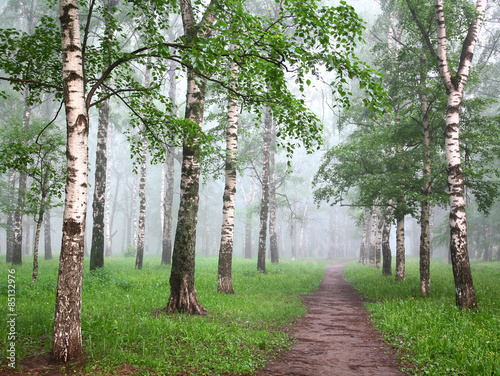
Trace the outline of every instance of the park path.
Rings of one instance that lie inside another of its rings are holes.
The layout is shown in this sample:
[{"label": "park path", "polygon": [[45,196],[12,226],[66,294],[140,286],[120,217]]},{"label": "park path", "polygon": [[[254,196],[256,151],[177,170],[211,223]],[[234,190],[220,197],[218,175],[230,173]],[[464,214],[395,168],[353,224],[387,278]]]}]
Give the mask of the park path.
[{"label": "park path", "polygon": [[398,370],[400,367],[395,350],[380,340],[380,335],[371,326],[369,316],[363,305],[363,300],[344,278],[342,267],[345,263],[336,263],[328,266],[319,288],[314,294],[303,297],[308,308],[308,314],[294,325],[294,337],[298,342],[287,352],[258,372],[256,376],[400,376],[405,374]]}]

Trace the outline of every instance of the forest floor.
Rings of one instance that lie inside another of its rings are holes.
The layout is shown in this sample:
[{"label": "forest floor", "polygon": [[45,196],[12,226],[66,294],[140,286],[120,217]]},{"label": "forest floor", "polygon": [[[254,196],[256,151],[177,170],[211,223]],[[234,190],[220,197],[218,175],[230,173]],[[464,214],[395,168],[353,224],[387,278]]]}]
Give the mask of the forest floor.
[{"label": "forest floor", "polygon": [[[302,296],[309,312],[294,324],[292,333],[296,342],[289,351],[283,353],[263,369],[258,371],[254,376],[398,376],[405,375],[399,370],[401,367],[396,352],[392,347],[381,341],[381,335],[372,327],[369,316],[363,304],[364,300],[358,294],[345,280],[342,268],[345,262],[328,265],[318,290],[311,295]],[[22,371],[12,371],[0,366],[0,376],[36,376],[44,375],[59,376],[71,374],[83,375],[84,361],[67,366],[53,363],[48,354],[25,358],[21,361]],[[112,374],[123,376],[136,374],[134,368],[125,367],[118,369]]]},{"label": "forest floor", "polygon": [[401,368],[396,352],[392,347],[381,341],[381,335],[371,327],[369,316],[363,304],[364,300],[358,294],[346,281],[343,275],[342,267],[345,263],[337,263],[327,266],[323,280],[319,288],[313,295],[303,297],[308,309],[308,314],[294,324],[294,337],[297,343],[287,352],[270,364],[263,370],[257,372],[257,376],[362,376],[366,375],[375,376],[400,376],[405,374],[398,370]]}]

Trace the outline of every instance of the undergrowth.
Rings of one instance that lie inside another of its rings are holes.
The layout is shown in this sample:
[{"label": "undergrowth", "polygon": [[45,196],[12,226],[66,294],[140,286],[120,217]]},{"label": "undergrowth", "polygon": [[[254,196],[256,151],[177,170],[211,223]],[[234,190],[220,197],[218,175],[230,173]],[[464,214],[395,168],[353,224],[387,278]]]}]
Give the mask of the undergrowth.
[{"label": "undergrowth", "polygon": [[455,305],[455,291],[451,265],[438,261],[431,261],[431,297],[421,297],[419,287],[419,269],[418,260],[406,260],[406,282],[396,282],[394,276],[386,277],[382,276],[381,270],[353,263],[346,265],[344,269],[347,279],[363,296],[372,301],[367,306],[376,327],[384,333],[386,341],[398,348],[403,362],[413,366],[405,371],[420,375],[500,376],[500,263],[473,263],[473,278],[479,310],[467,311],[458,309]]},{"label": "undergrowth", "polygon": [[[90,272],[87,259],[85,263],[83,286],[82,333],[86,363],[84,373],[93,375],[110,374],[125,367],[134,369],[134,374],[173,375],[188,372],[193,375],[247,374],[263,367],[265,361],[290,346],[293,340],[287,333],[292,321],[306,312],[299,295],[310,293],[319,286],[326,263],[307,261],[281,261],[278,265],[268,264],[268,275],[257,272],[255,260],[234,259],[233,284],[236,294],[228,295],[217,293],[217,258],[197,258],[196,263],[196,287],[200,303],[209,310],[209,314],[203,317],[180,314],[171,315],[157,314],[157,310],[166,306],[169,293],[168,279],[170,274],[170,266],[160,266],[160,258],[146,257],[142,270],[135,270],[133,258],[120,258],[106,259],[104,268]],[[25,258],[23,267],[16,267],[16,356],[18,361],[27,356],[50,352],[57,280],[58,260],[40,261],[39,280],[31,285],[31,259]],[[11,266],[2,264],[0,280],[0,316],[7,318],[7,270]],[[7,327],[0,324],[0,348],[6,348]],[[2,350],[0,361],[6,364],[6,353]]]}]

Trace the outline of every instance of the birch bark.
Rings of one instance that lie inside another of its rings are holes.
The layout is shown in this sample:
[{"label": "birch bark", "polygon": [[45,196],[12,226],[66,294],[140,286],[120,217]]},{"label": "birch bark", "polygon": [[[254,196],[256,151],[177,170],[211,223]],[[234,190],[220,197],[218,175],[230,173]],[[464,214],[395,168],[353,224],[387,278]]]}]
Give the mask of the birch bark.
[{"label": "birch bark", "polygon": [[[22,254],[23,232],[23,214],[25,203],[25,195],[27,187],[27,172],[21,172],[19,177],[18,188],[18,194],[17,207],[13,219],[14,219],[12,228],[13,234],[13,242],[12,265],[22,265]],[[26,102],[29,95],[29,90],[26,90],[25,95],[25,102],[23,118],[23,130],[28,131],[31,115],[31,110]]]},{"label": "birch bark", "polygon": [[370,218],[370,210],[367,206],[364,210],[362,240],[360,248],[359,263],[363,264],[364,266],[367,262],[367,255],[369,243],[368,239]]},{"label": "birch bark", "polygon": [[[420,255],[419,259],[420,265],[420,290],[422,295],[426,296],[430,295],[430,228],[429,224],[431,203],[428,197],[431,193],[431,156],[430,143],[429,110],[426,83],[427,72],[422,69],[420,76],[420,94],[422,118],[422,126],[423,146],[424,152],[423,159],[424,163],[423,170],[423,175],[424,185],[422,192],[425,198],[421,206],[421,214],[420,223],[421,227],[420,242]],[[421,66],[424,67],[426,63],[426,56],[424,52],[421,58]]]},{"label": "birch bark", "polygon": [[[146,207],[146,193],[147,161],[148,139],[146,133],[146,128],[144,123],[141,130],[142,145],[141,152],[141,163],[139,189],[139,216],[138,221],[137,244],[137,249],[135,267],[137,269],[142,269],[145,245]],[[150,82],[150,72],[149,68],[146,68],[145,77],[145,88],[149,88]]]},{"label": "birch bark", "polygon": [[51,226],[51,222],[50,209],[47,209],[46,212],[44,219],[44,259],[46,260],[50,260],[53,258],[52,253]]},{"label": "birch bark", "polygon": [[81,314],[84,241],[87,198],[87,187],[88,151],[87,147],[88,133],[88,116],[84,94],[84,83],[81,48],[78,0],[60,0],[60,9],[61,34],[63,61],[62,71],[67,129],[67,170],[66,193],[63,220],[63,230],[57,289],[52,348],[52,355],[55,360],[64,362],[78,358],[82,355]]},{"label": "birch bark", "polygon": [[[236,169],[235,165],[238,139],[238,119],[239,115],[237,99],[231,98],[228,102],[228,121],[226,137],[225,187],[223,197],[223,220],[222,224],[218,266],[218,284],[217,291],[232,295],[234,292],[232,284],[232,266],[233,248],[235,215],[236,181]],[[236,88],[236,81],[238,73],[238,67],[235,62],[231,62],[230,68],[233,79],[233,89]]]},{"label": "birch bark", "polygon": [[278,242],[276,228],[277,209],[276,198],[275,168],[275,153],[273,148],[276,143],[276,134],[275,127],[273,122],[271,137],[270,158],[269,165],[270,169],[269,178],[269,211],[270,209],[269,222],[270,248],[271,263],[275,264],[279,263],[279,259]]},{"label": "birch bark", "polygon": [[93,211],[92,241],[90,255],[90,271],[104,266],[105,238],[105,225],[104,221],[105,215],[106,196],[107,150],[108,125],[109,121],[109,100],[104,100],[99,109],[98,131],[97,138],[94,191],[92,207]]},{"label": "birch bark", "polygon": [[377,221],[378,217],[377,212],[377,204],[378,200],[376,199],[372,208],[371,228],[371,232],[369,250],[369,265],[371,266],[375,266],[376,260],[377,235],[377,231],[378,225]]},{"label": "birch bark", "polygon": [[381,262],[381,256],[382,240],[382,236],[384,225],[384,217],[381,211],[378,207],[376,210],[377,214],[377,236],[376,240],[375,259],[375,267],[380,270]]},{"label": "birch bark", "polygon": [[172,213],[173,209],[174,185],[174,164],[175,160],[174,158],[175,148],[169,147],[167,152],[166,167],[166,186],[164,202],[164,217],[162,237],[162,257],[161,264],[164,265],[171,264],[172,250]]},{"label": "birch bark", "polygon": [[304,239],[305,229],[307,225],[307,219],[308,203],[306,202],[302,216],[300,220],[300,232],[299,239],[298,258],[299,260],[303,258],[304,255],[303,252]]},{"label": "birch bark", "polygon": [[384,224],[382,234],[382,257],[383,261],[382,270],[382,274],[388,276],[392,275],[392,255],[390,247],[390,235],[392,224],[392,200],[388,200],[384,213]]},{"label": "birch bark", "polygon": [[12,263],[13,255],[13,251],[14,237],[13,228],[15,212],[13,209],[15,207],[14,200],[14,192],[15,188],[16,174],[15,170],[11,170],[9,173],[8,188],[9,195],[8,196],[8,205],[7,222],[6,245],[6,263]]},{"label": "birch bark", "polygon": [[[175,156],[177,148],[173,147],[169,147],[167,150],[166,167],[166,173],[165,178],[166,186],[163,210],[164,211],[163,218],[164,218],[162,236],[162,256],[161,263],[162,265],[171,264],[172,250],[172,220],[173,206],[174,190]],[[172,103],[175,107],[177,95],[177,90],[176,69],[175,62],[172,62],[170,67],[169,74],[170,85],[169,92],[169,96]]]},{"label": "birch bark", "polygon": [[464,181],[460,150],[460,114],[464,90],[471,68],[474,51],[479,35],[488,2],[487,0],[476,0],[476,16],[469,28],[467,35],[463,43],[461,55],[456,75],[452,76],[447,54],[447,35],[443,0],[435,0],[435,12],[438,42],[437,57],[440,75],[446,91],[447,99],[445,138],[448,180],[448,186],[450,194],[450,251],[455,284],[457,306],[461,308],[477,308],[477,304],[471,271],[467,243],[467,227],[465,203]]},{"label": "birch bark", "polygon": [[396,275],[395,277],[396,281],[404,281],[406,277],[405,274],[405,221],[404,214],[402,214],[402,204],[398,204],[398,209],[396,215]]},{"label": "birch bark", "polygon": [[257,269],[261,272],[266,273],[266,258],[267,236],[269,205],[269,164],[272,122],[273,122],[270,108],[266,107],[264,115],[264,124],[265,126],[263,158],[262,189],[262,194],[260,214],[260,229],[259,233],[258,256]]}]

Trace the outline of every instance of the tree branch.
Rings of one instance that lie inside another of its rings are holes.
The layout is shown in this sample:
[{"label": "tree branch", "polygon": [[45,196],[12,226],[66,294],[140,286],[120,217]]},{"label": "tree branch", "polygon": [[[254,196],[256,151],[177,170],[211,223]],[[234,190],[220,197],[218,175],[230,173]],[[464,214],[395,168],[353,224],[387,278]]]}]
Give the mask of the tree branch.
[{"label": "tree branch", "polygon": [[62,92],[63,88],[54,84],[49,84],[38,81],[33,80],[23,79],[4,77],[0,77],[0,80],[11,82],[22,83],[28,83],[35,84],[35,86],[39,86],[44,87],[56,89],[57,90]]},{"label": "tree branch", "polygon": [[430,53],[435,59],[439,59],[437,54],[433,47],[428,33],[425,29],[423,25],[418,18],[415,11],[411,5],[411,4],[410,0],[406,0],[406,2],[414,20],[421,32],[425,43]]}]

